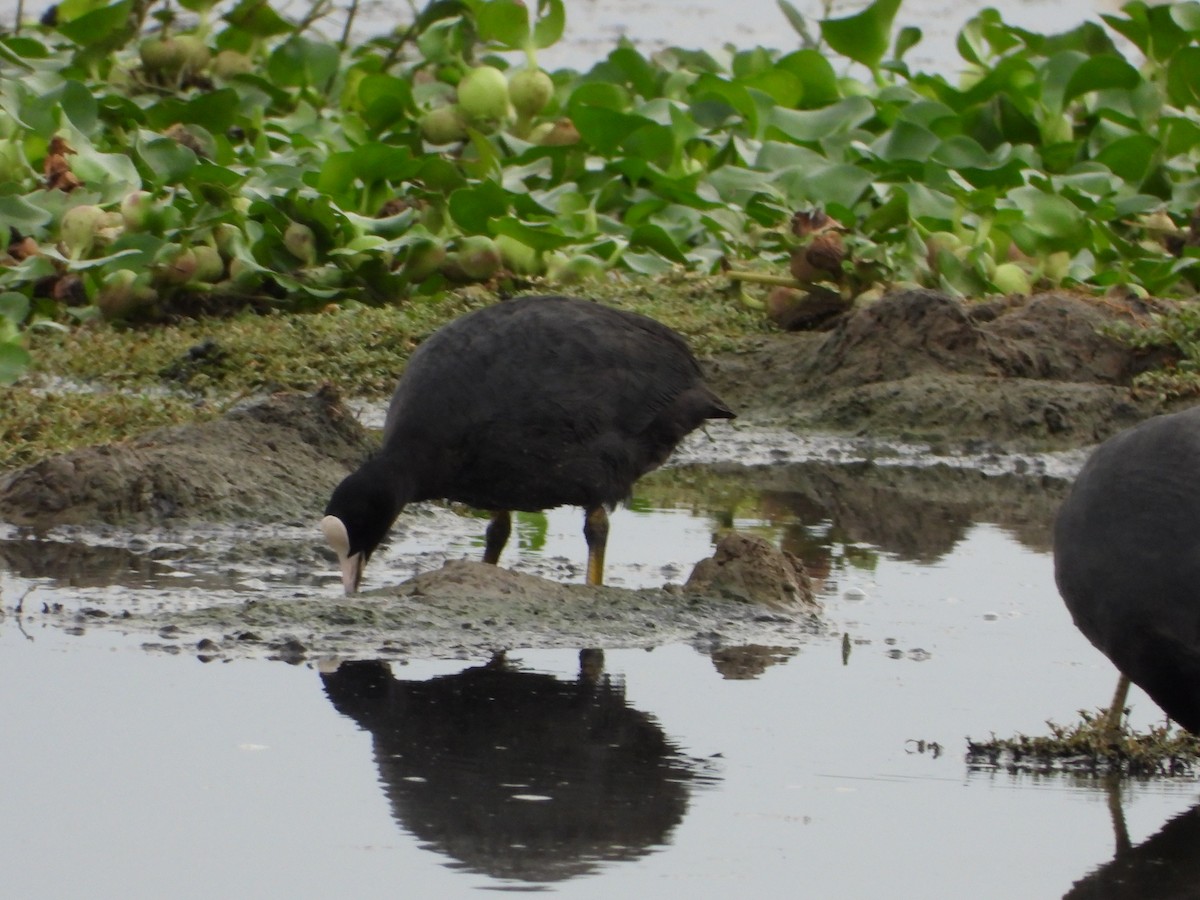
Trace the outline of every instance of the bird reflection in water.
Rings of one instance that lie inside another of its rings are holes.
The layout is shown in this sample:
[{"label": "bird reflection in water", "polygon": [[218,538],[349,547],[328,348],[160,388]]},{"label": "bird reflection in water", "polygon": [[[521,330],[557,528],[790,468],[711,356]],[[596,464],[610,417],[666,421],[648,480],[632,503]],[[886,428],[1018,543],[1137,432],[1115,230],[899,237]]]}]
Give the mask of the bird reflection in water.
[{"label": "bird reflection in water", "polygon": [[716,779],[706,762],[684,756],[650,716],[627,706],[623,684],[604,673],[602,652],[582,651],[579,677],[571,681],[518,669],[500,653],[487,664],[423,682],[397,679],[384,661],[343,662],[334,672],[320,674],[327,694],[336,709],[372,734],[379,775],[396,821],[429,848],[455,859],[464,868],[501,879],[549,883],[588,874],[604,861],[637,859],[664,845],[685,814],[692,790]]},{"label": "bird reflection in water", "polygon": [[1126,827],[1117,783],[1109,784],[1109,803],[1117,846],[1114,858],[1079,880],[1064,896],[1064,900],[1083,900],[1087,898],[1105,898],[1109,900],[1167,900],[1200,897],[1200,808],[1199,804],[1169,820],[1159,831],[1137,846],[1131,844]]}]

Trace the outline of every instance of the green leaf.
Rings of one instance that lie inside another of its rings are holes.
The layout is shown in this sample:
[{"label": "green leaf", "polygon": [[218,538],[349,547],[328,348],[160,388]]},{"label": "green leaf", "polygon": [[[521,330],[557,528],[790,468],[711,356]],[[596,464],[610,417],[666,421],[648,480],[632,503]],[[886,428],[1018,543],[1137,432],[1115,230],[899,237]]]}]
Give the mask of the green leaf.
[{"label": "green leaf", "polygon": [[127,153],[99,153],[90,147],[78,146],[78,156],[73,157],[72,170],[83,179],[89,190],[99,191],[101,195],[100,202],[106,203],[118,200],[130,191],[141,187],[142,180],[133,161]]},{"label": "green leaf", "polygon": [[1200,3],[1193,1],[1172,3],[1168,7],[1171,17],[1176,24],[1193,35],[1200,35]]},{"label": "green leaf", "polygon": [[1087,239],[1086,224],[1079,209],[1063,197],[1045,192],[1033,187],[1024,187],[1010,192],[1008,198],[1024,215],[1024,224],[1031,232],[1057,247],[1082,245]]},{"label": "green leaf", "polygon": [[64,0],[56,6],[56,17],[62,21],[71,21],[89,13],[103,8],[107,5],[105,0]]},{"label": "green leaf", "polygon": [[771,128],[793,141],[809,143],[818,141],[854,128],[873,117],[875,113],[874,105],[866,97],[850,97],[823,108],[811,110],[789,110],[778,108],[773,111],[770,120]]},{"label": "green leaf", "polygon": [[359,85],[358,96],[363,108],[363,118],[376,133],[404,117],[405,113],[414,108],[412,94],[408,82],[390,75],[372,74],[363,78]]},{"label": "green leaf", "polygon": [[620,145],[625,154],[654,163],[665,169],[671,165],[675,155],[676,143],[672,128],[642,119],[643,125],[625,136]]},{"label": "green leaf", "polygon": [[561,39],[565,29],[565,7],[562,0],[538,0],[533,35],[533,46],[538,49],[543,49],[554,45]]},{"label": "green leaf", "polygon": [[912,122],[901,120],[896,122],[892,129],[886,132],[872,145],[872,149],[883,159],[890,162],[908,160],[925,161],[942,142],[933,132]]},{"label": "green leaf", "polygon": [[754,167],[770,172],[774,172],[787,168],[795,168],[801,170],[809,170],[827,164],[827,159],[819,153],[807,147],[774,141],[763,142],[760,152],[754,160]]},{"label": "green leaf", "polygon": [[772,103],[787,107],[794,107],[798,105],[803,95],[803,85],[795,75],[782,69],[775,68],[748,77],[742,82],[748,87],[767,95]]},{"label": "green leaf", "polygon": [[0,315],[14,325],[18,325],[24,322],[30,311],[30,300],[23,294],[9,291],[0,294]]},{"label": "green leaf", "polygon": [[1164,116],[1162,120],[1166,136],[1164,143],[1166,156],[1171,157],[1189,152],[1194,148],[1200,145],[1200,124],[1189,119],[1175,116]]},{"label": "green leaf", "polygon": [[614,155],[627,137],[642,127],[655,124],[643,117],[594,106],[578,106],[573,111],[571,117],[583,140],[604,156]]},{"label": "green leaf", "polygon": [[690,92],[692,118],[707,129],[721,129],[732,115],[739,117],[746,122],[748,130],[753,134],[757,133],[758,108],[746,86],[706,73],[700,76],[692,86]]},{"label": "green leaf", "polygon": [[28,352],[19,344],[11,342],[0,343],[0,385],[10,385],[15,383],[31,364],[32,360]]},{"label": "green leaf", "polygon": [[1102,163],[1123,180],[1132,185],[1140,185],[1154,165],[1159,147],[1159,141],[1149,135],[1135,134],[1114,141],[1105,146],[1094,158]]},{"label": "green leaf", "polygon": [[1119,56],[1106,54],[1091,57],[1077,67],[1067,83],[1063,100],[1064,104],[1087,92],[1114,89],[1132,90],[1142,83],[1142,77],[1132,65]]},{"label": "green leaf", "polygon": [[536,250],[544,252],[561,248],[576,243],[576,238],[564,234],[554,226],[548,223],[526,223],[509,216],[490,219],[488,229],[494,236],[507,235]]},{"label": "green leaf", "polygon": [[0,220],[7,225],[16,228],[24,234],[32,233],[49,223],[54,217],[51,212],[43,208],[32,204],[22,197],[17,195],[0,195]]},{"label": "green leaf", "polygon": [[617,111],[623,111],[628,109],[630,105],[630,98],[627,90],[616,84],[597,82],[589,82],[580,85],[572,92],[567,102],[568,113],[573,117],[577,109],[584,107],[597,107]]},{"label": "green leaf", "polygon": [[489,220],[506,217],[509,211],[507,193],[494,182],[489,181],[478,185],[457,190],[450,195],[448,205],[450,215],[456,224],[467,234],[487,234],[489,230]]},{"label": "green leaf", "polygon": [[94,131],[98,117],[98,109],[96,101],[91,92],[83,85],[76,81],[70,80],[63,85],[61,101],[63,111],[74,126],[85,134],[90,134]]},{"label": "green leaf", "polygon": [[826,206],[840,206],[848,209],[854,206],[874,180],[873,174],[859,166],[840,164],[831,164],[806,172],[802,180],[804,188],[804,199]]},{"label": "green leaf", "polygon": [[888,50],[892,24],[902,0],[877,0],[859,13],[844,18],[822,20],[820,24],[822,35],[833,50],[876,71]]},{"label": "green leaf", "polygon": [[197,94],[188,101],[179,112],[175,121],[200,125],[214,134],[222,133],[232,127],[235,123],[241,101],[236,91],[229,88],[225,88]]},{"label": "green leaf", "polygon": [[428,190],[447,193],[465,184],[466,180],[462,172],[448,160],[438,156],[431,156],[421,160],[417,173],[413,176],[415,180],[419,180]]},{"label": "green leaf", "polygon": [[22,126],[48,141],[58,131],[60,120],[58,98],[52,93],[48,96],[36,96],[21,84],[13,84],[12,94],[7,97],[0,93],[0,105]]},{"label": "green leaf", "polygon": [[475,23],[480,39],[486,43],[497,44],[506,49],[513,50],[523,50],[530,42],[529,13],[524,3],[517,0],[489,0],[480,4],[475,14]]},{"label": "green leaf", "polygon": [[642,248],[651,250],[663,257],[679,264],[687,264],[687,258],[679,246],[661,226],[653,224],[642,224],[633,229],[629,236],[630,246],[635,249]]},{"label": "green leaf", "polygon": [[129,22],[132,4],[131,0],[121,0],[121,2],[95,9],[73,18],[68,18],[58,23],[57,30],[74,42],[82,46],[94,46],[108,41],[126,28]]},{"label": "green leaf", "polygon": [[1135,0],[1123,7],[1124,16],[1110,15],[1100,15],[1106,24],[1135,44],[1144,55],[1159,61],[1167,60],[1180,48],[1188,43],[1189,35],[1172,16],[1171,5],[1159,6],[1149,6],[1141,0]]},{"label": "green leaf", "polygon": [[[615,80],[629,84],[635,93],[647,98],[660,96],[659,83],[663,73],[631,46],[619,46],[611,52],[596,74],[606,74],[609,67],[616,70]],[[706,77],[707,72],[700,77]]]},{"label": "green leaf", "polygon": [[197,164],[197,156],[193,151],[172,138],[158,138],[140,144],[138,148],[139,155],[150,168],[156,177],[156,183],[163,185],[174,185],[184,179]]},{"label": "green leaf", "polygon": [[259,38],[264,38],[288,33],[294,30],[292,25],[284,19],[264,0],[242,0],[235,8],[223,16],[228,23]]},{"label": "green leaf", "polygon": [[414,159],[411,152],[406,148],[375,142],[371,142],[355,148],[350,154],[357,178],[368,184],[379,181],[386,181],[397,185],[416,176],[422,169],[423,160]]},{"label": "green leaf", "polygon": [[968,63],[974,66],[983,66],[989,55],[989,48],[983,34],[983,23],[980,16],[974,16],[959,31],[956,38],[956,49],[960,56]]},{"label": "green leaf", "polygon": [[894,60],[901,60],[905,53],[921,42],[924,33],[919,28],[911,26],[907,26],[902,28],[897,36],[893,53]]},{"label": "green leaf", "polygon": [[[26,58],[45,58],[47,54],[44,47],[37,42],[18,37],[0,37],[0,60],[4,60],[26,72],[32,72],[34,68],[25,61]],[[36,51],[40,50],[40,54]]]},{"label": "green leaf", "polygon": [[959,208],[951,197],[939,191],[933,190],[922,184],[916,183],[897,184],[896,190],[906,195],[909,212],[913,219],[923,223],[931,230],[943,230],[951,225]]},{"label": "green leaf", "polygon": [[1024,174],[1028,164],[1012,152],[1012,148],[1005,145],[990,153],[972,138],[960,135],[944,141],[929,157],[932,162],[962,176],[974,187],[1013,187],[1024,184]]},{"label": "green leaf", "polygon": [[230,189],[243,184],[247,176],[241,171],[216,164],[208,160],[201,158],[187,176],[186,183],[195,191],[204,191],[208,186]]},{"label": "green leaf", "polygon": [[294,35],[277,47],[269,57],[267,70],[270,79],[279,85],[323,87],[337,74],[340,58],[336,46],[325,42],[314,41],[299,35]]},{"label": "green leaf", "polygon": [[816,50],[806,49],[788,54],[780,59],[777,65],[781,69],[790,73],[800,80],[802,93],[800,105],[805,108],[816,108],[830,105],[839,99],[840,94],[836,72],[825,56]]},{"label": "green leaf", "polygon": [[1170,59],[1167,69],[1167,91],[1172,103],[1181,107],[1200,106],[1200,47],[1184,47]]},{"label": "green leaf", "polygon": [[82,271],[101,268],[119,261],[127,262],[135,257],[140,257],[141,253],[137,250],[132,248],[119,250],[93,259],[70,260],[55,249],[43,249],[43,255],[58,262],[71,271]]}]

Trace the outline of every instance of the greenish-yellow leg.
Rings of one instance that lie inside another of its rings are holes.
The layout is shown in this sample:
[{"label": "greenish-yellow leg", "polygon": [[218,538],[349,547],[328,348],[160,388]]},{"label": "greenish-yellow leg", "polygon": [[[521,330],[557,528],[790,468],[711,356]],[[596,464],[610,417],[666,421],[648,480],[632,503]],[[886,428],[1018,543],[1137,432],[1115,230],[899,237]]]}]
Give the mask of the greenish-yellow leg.
[{"label": "greenish-yellow leg", "polygon": [[583,532],[588,549],[587,584],[602,585],[606,544],[609,528],[608,515],[603,506],[590,508],[586,512]]},{"label": "greenish-yellow leg", "polygon": [[1129,677],[1122,673],[1120,677],[1111,703],[1106,716],[1105,730],[1110,740],[1114,740],[1120,732],[1121,721],[1125,710],[1130,683]]}]

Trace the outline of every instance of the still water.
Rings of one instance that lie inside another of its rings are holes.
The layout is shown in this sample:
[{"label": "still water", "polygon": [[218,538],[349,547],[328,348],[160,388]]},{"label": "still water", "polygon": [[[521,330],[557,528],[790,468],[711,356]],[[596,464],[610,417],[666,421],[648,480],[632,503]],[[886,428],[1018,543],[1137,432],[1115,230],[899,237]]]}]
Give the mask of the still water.
[{"label": "still water", "polygon": [[[552,67],[584,68],[587,59],[603,57],[619,39],[630,41],[647,53],[671,46],[716,52],[729,45],[741,50],[757,46],[788,51],[800,47],[799,38],[775,0],[742,0],[736,3],[674,0],[566,0],[566,34],[562,43],[544,52],[543,64]],[[964,25],[985,8],[997,9],[1005,22],[1046,35],[1072,29],[1085,20],[1099,21],[1099,14],[1117,12],[1122,0],[972,0],[903,0],[893,28],[916,27],[922,31],[922,41],[905,56],[913,69],[956,73],[962,60],[955,49],[955,38]],[[820,0],[791,0],[791,4],[808,20],[810,29],[816,33],[815,23],[825,16],[826,4]],[[835,0],[831,4],[831,17],[848,16],[869,5],[865,0]]]},{"label": "still water", "polygon": [[[735,473],[728,468],[650,478],[635,505],[614,515],[610,552],[615,581],[656,584],[710,552],[714,531],[727,524],[756,531],[805,555],[818,578],[828,629],[783,647],[729,648],[714,656],[685,645],[594,653],[512,647],[504,667],[483,658],[394,660],[388,663],[202,661],[181,641],[163,653],[161,637],[84,624],[72,635],[29,612],[45,601],[73,608],[128,602],[186,580],[188,562],[154,568],[141,556],[110,548],[90,575],[86,553],[59,556],[52,570],[29,568],[27,548],[0,541],[0,684],[0,769],[0,870],[5,896],[30,898],[473,896],[480,890],[551,891],[566,897],[648,896],[669,889],[696,897],[763,896],[990,898],[1065,896],[1083,879],[1123,878],[1131,896],[1160,896],[1163,876],[1190,878],[1200,841],[1195,782],[1123,783],[1116,798],[1094,781],[967,770],[964,738],[1045,732],[1045,719],[1066,720],[1109,699],[1115,673],[1075,630],[1055,592],[1046,542],[1048,514],[1062,485],[1051,479],[821,461]],[[522,522],[521,544],[504,563],[534,570],[559,556],[582,556],[575,510]],[[241,572],[224,585],[209,571],[209,602],[236,601],[248,588]],[[447,555],[471,554],[480,523],[466,518]],[[1133,697],[1135,725],[1158,721],[1156,709],[1139,692]],[[1115,863],[1114,799],[1130,846]],[[403,528],[389,554],[422,553]]]},{"label": "still water", "polygon": [[[561,42],[538,53],[543,67],[585,69],[604,56],[621,40],[629,41],[646,54],[671,46],[719,52],[729,44],[741,50],[757,46],[787,51],[800,47],[799,37],[775,0],[741,0],[737,3],[690,0],[566,0],[566,30]],[[1085,20],[1099,21],[1099,14],[1117,12],[1122,0],[962,0],[903,0],[893,28],[914,27],[922,30],[922,41],[905,56],[912,68],[954,74],[962,65],[955,48],[955,38],[963,26],[984,8],[997,8],[1005,22],[1045,34],[1069,30]],[[354,33],[362,39],[391,31],[396,25],[395,5],[381,0],[360,0]],[[340,36],[349,2],[330,3],[330,16],[317,27],[331,37]],[[791,4],[809,21],[811,27],[827,14],[824,0],[791,0]],[[272,6],[296,20],[303,18],[314,5],[310,0],[277,0]],[[829,15],[836,17],[851,15],[869,4],[864,0],[834,0],[828,5]],[[18,7],[18,0],[0,0],[0,22],[10,23]],[[36,19],[52,3],[24,0],[25,17]],[[227,0],[218,3],[218,11],[235,5]]]}]

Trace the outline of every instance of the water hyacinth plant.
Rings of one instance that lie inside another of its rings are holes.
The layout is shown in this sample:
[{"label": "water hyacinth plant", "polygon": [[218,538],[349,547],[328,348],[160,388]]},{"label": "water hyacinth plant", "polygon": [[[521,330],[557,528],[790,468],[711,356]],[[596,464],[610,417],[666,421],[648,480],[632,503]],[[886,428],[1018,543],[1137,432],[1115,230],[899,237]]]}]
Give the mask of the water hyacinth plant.
[{"label": "water hyacinth plant", "polygon": [[0,381],[13,381],[29,362],[21,339],[26,328],[98,315],[136,321],[240,307],[303,310],[350,301],[381,305],[437,296],[458,283],[506,278],[572,284],[613,271],[651,275],[671,269],[753,271],[787,279],[810,238],[791,227],[797,212],[834,225],[840,254],[818,280],[849,296],[900,282],[934,286],[964,297],[1061,285],[1101,291],[1118,284],[1156,295],[1193,293],[1200,240],[1200,2],[1148,7],[1140,0],[1062,35],[1041,35],[1006,24],[993,9],[978,14],[957,37],[961,68],[956,76],[910,70],[904,58],[921,33],[897,25],[901,0],[880,0],[853,16],[811,23],[780,0],[797,34],[790,47],[644,53],[623,42],[585,71],[540,69],[537,52],[561,40],[566,13],[562,0],[436,0],[388,34],[357,43],[316,31],[323,3],[301,22],[287,19],[260,0],[184,0],[179,10],[154,0],[64,0],[42,24],[23,23],[0,37]]}]

